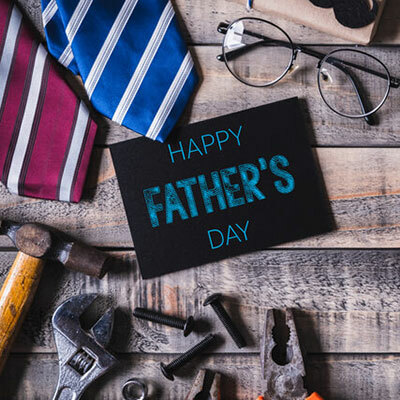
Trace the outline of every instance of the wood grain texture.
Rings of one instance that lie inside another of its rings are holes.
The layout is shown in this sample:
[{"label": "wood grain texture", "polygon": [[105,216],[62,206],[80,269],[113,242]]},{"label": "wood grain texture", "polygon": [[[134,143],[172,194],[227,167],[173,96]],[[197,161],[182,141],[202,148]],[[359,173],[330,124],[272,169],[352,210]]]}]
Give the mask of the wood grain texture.
[{"label": "wood grain texture", "polygon": [[[258,355],[204,356],[182,369],[174,382],[167,381],[159,372],[159,363],[171,361],[174,356],[156,355],[119,355],[121,365],[103,377],[87,391],[82,400],[96,399],[109,400],[119,399],[122,386],[128,378],[137,377],[143,379],[149,386],[149,400],[182,400],[189,391],[192,381],[200,368],[205,367],[222,373],[221,390],[223,400],[255,400],[261,392],[260,378],[261,372]],[[325,399],[336,400],[397,399],[400,388],[397,371],[400,367],[400,356],[370,355],[333,355],[329,356],[313,356],[308,358],[307,373],[308,387],[318,391]],[[40,400],[50,398],[55,389],[58,371],[56,354],[41,355],[13,355],[10,366],[0,379],[1,390],[0,400]]]},{"label": "wood grain texture", "polygon": [[[369,44],[377,30],[380,20],[384,10],[385,0],[375,0],[377,9],[376,17],[371,19],[370,24],[357,29],[353,29],[346,27],[338,21],[336,17],[338,8],[335,3],[331,3],[331,6],[327,8],[317,7],[308,0],[297,0],[290,3],[290,0],[278,2],[269,2],[254,0],[252,8],[260,11],[272,19],[276,16],[281,16],[290,20],[300,25],[305,25],[339,38],[352,42],[362,44]],[[348,8],[348,12],[351,10],[354,19],[356,11],[352,8]],[[242,0],[234,0],[239,4],[243,5]],[[332,5],[336,6],[334,11]]]},{"label": "wood grain texture", "polygon": [[[338,229],[330,234],[318,236],[284,245],[285,248],[299,247],[304,248],[324,247],[329,248],[335,247],[386,248],[399,246],[400,216],[399,210],[400,188],[400,149],[392,148],[317,148],[316,153],[325,181],[333,213]],[[84,193],[84,200],[77,204],[72,204],[24,198],[9,194],[4,186],[0,185],[0,217],[22,221],[41,222],[70,233],[75,237],[93,245],[111,247],[132,247],[132,242],[109,150],[96,150],[93,155],[90,174]],[[5,236],[0,236],[0,246],[11,246],[11,243]]]},{"label": "wood grain texture", "polygon": [[[226,21],[230,21],[247,15],[256,17],[267,18],[272,18],[262,13],[255,11],[247,13],[245,7],[245,0],[240,4],[235,0],[219,0],[217,5],[214,0],[172,0],[177,12],[184,35],[186,41],[193,44],[201,44],[220,43],[220,36],[216,30],[219,22]],[[387,0],[387,4],[376,36],[373,43],[400,44],[400,5],[397,0]],[[304,26],[296,24],[281,18],[273,17],[273,21],[289,33],[293,40],[305,43],[344,43],[344,41]],[[37,30],[43,34],[43,30],[41,20],[41,15],[40,0],[17,0],[21,7],[26,13],[34,24]]]},{"label": "wood grain texture", "polygon": [[[397,111],[400,107],[400,89],[394,89],[384,107],[379,113],[379,126],[369,127],[364,120],[353,120],[341,117],[333,113],[323,102],[317,88],[315,59],[300,53],[295,64],[300,67],[294,73],[272,88],[257,88],[249,87],[236,80],[229,72],[223,63],[216,60],[216,56],[221,50],[219,45],[202,46],[206,43],[220,43],[223,37],[215,31],[218,21],[226,21],[243,7],[225,0],[218,3],[218,7],[210,0],[202,1],[198,0],[194,1],[179,0],[177,6],[185,20],[188,30],[195,36],[189,40],[198,46],[190,46],[203,81],[182,117],[180,124],[191,123],[295,96],[301,98],[311,143],[322,146],[400,146],[400,115]],[[100,127],[95,142],[100,145],[108,144],[139,137],[136,133],[111,121],[97,113],[89,106]],[[400,65],[398,61],[398,48],[372,48],[367,51],[380,58],[388,67],[392,75],[400,76]],[[396,30],[400,23],[400,4],[394,0],[388,0],[388,22],[383,21],[381,26]],[[41,28],[40,6],[38,0],[20,0],[21,4],[40,32]],[[80,96],[87,99],[80,79],[65,71],[64,76]],[[304,39],[305,27],[297,27],[292,23],[286,23],[282,26],[288,30],[293,40],[297,41],[297,34]],[[325,42],[313,31],[305,34],[313,38],[312,43]],[[327,47],[319,49],[327,53],[337,47]],[[207,38],[201,42],[197,37]],[[206,32],[213,32],[211,36],[207,36]],[[398,34],[400,44],[400,27]],[[288,24],[295,32],[288,28]],[[212,30],[209,24],[213,24]],[[242,14],[237,12],[236,16]]]},{"label": "wood grain texture", "polygon": [[[55,352],[50,318],[57,306],[71,296],[83,293],[100,293],[99,307],[93,309],[93,314],[110,305],[117,307],[115,331],[111,346],[116,352],[174,353],[184,351],[196,342],[209,331],[220,332],[226,339],[215,351],[219,353],[236,353],[237,349],[210,308],[203,307],[202,302],[210,293],[224,292],[226,307],[242,329],[249,345],[241,352],[258,352],[265,313],[268,308],[296,308],[295,317],[301,341],[309,353],[400,353],[400,338],[398,334],[400,327],[400,296],[399,292],[400,280],[398,260],[400,256],[399,250],[371,251],[350,250],[336,251],[272,250],[239,257],[150,280],[140,280],[134,252],[120,252],[112,253],[116,258],[114,270],[101,280],[64,270],[61,266],[50,264],[46,266],[35,300],[23,326],[14,350],[20,352]],[[198,322],[196,331],[184,340],[180,331],[133,318],[131,311],[138,306],[159,310],[165,313],[184,317],[193,314]],[[4,279],[15,252],[4,252],[0,258],[0,283]]]},{"label": "wood grain texture", "polygon": [[0,373],[2,372],[9,353],[23,323],[24,318],[27,313],[32,302],[38,286],[44,264],[43,260],[18,252],[3,284],[0,291]]},{"label": "wood grain texture", "polygon": [[[202,81],[190,105],[183,116],[180,124],[196,122],[292,97],[299,97],[303,110],[311,144],[322,146],[400,146],[400,115],[398,111],[400,107],[400,89],[393,89],[386,103],[377,115],[379,124],[371,127],[362,119],[355,120],[338,116],[326,106],[321,97],[317,85],[317,60],[304,54],[299,54],[295,63],[297,69],[274,86],[266,88],[256,88],[245,85],[233,77],[223,62],[217,61],[216,56],[222,52],[220,46],[194,46],[192,50],[202,77]],[[97,143],[111,143],[129,139],[136,137],[133,132],[110,121],[103,120],[102,127]],[[386,64],[394,76],[400,76],[400,67],[397,48],[374,48],[367,51],[371,54],[376,56]],[[322,52],[328,53],[337,47],[315,47]]]},{"label": "wood grain texture", "polygon": [[[254,89],[237,82],[215,57],[220,51],[221,35],[216,32],[217,23],[246,15],[268,17],[256,12],[246,13],[243,5],[227,0],[174,0],[185,38],[190,45],[203,81],[180,123],[186,124],[294,96],[301,98],[311,143],[319,147],[316,152],[325,180],[338,230],[334,233],[289,244],[281,248],[246,255],[150,280],[141,280],[119,191],[107,144],[138,136],[91,111],[100,126],[82,203],[70,204],[23,198],[10,194],[0,184],[0,218],[10,218],[20,221],[38,221],[57,227],[93,245],[125,250],[111,253],[117,257],[115,271],[101,281],[65,270],[57,264],[47,264],[36,296],[0,381],[0,399],[32,400],[49,398],[55,389],[58,371],[50,319],[56,307],[70,296],[81,293],[100,293],[99,302],[88,315],[94,322],[94,315],[109,305],[118,307],[111,347],[122,361],[121,367],[92,386],[85,399],[119,399],[122,384],[133,376],[141,377],[150,383],[152,400],[183,400],[198,369],[203,366],[223,372],[223,400],[254,400],[260,393],[260,373],[258,343],[266,308],[293,307],[301,341],[306,351],[311,352],[307,371],[311,389],[319,392],[328,400],[398,400],[400,389],[398,373],[400,366],[400,307],[399,241],[400,161],[400,90],[394,90],[379,115],[380,124],[370,128],[362,120],[354,121],[335,116],[321,101],[316,86],[315,60],[302,54],[297,58],[298,69],[272,89]],[[206,356],[184,369],[174,385],[163,379],[159,371],[159,361],[171,361],[175,354],[187,348],[208,330],[221,332],[225,339],[212,356]],[[176,330],[133,319],[130,311],[136,306],[145,306],[183,317],[192,313],[200,321],[199,330],[184,341]],[[224,293],[228,310],[243,328],[250,346],[239,353],[211,311],[202,307],[202,300],[216,290]],[[375,43],[388,45],[400,45],[400,2],[388,0]],[[278,18],[273,18],[296,42],[345,45],[337,39]],[[400,75],[399,47],[383,46],[367,50],[387,63],[393,75]],[[10,241],[0,235],[0,285],[3,281],[15,256]],[[43,39],[39,0],[18,0]],[[86,98],[80,80],[65,71],[65,78],[82,98]],[[324,46],[321,50],[328,51],[334,47]]]},{"label": "wood grain texture", "polygon": [[[237,18],[248,16],[258,17],[270,20],[286,30],[294,41],[306,43],[345,43],[342,40],[315,30],[292,22],[284,19],[270,16],[254,10],[248,13],[245,8],[246,0],[239,4],[238,0],[219,0],[217,7],[215,1],[211,0],[197,0],[188,2],[187,0],[175,0],[176,9],[179,11],[188,40],[192,43],[219,43],[220,39],[216,31],[219,22],[226,21],[231,21]],[[387,0],[387,4],[384,11],[378,31],[372,43],[400,44],[400,4],[395,0]]]}]

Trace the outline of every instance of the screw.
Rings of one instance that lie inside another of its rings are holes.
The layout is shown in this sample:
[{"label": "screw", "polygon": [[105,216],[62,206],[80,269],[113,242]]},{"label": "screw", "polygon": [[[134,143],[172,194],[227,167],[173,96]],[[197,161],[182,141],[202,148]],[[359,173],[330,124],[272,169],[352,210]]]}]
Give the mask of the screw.
[{"label": "screw", "polygon": [[174,380],[174,375],[173,377],[174,372],[184,365],[190,361],[196,356],[201,354],[216,338],[216,334],[209,334],[201,341],[193,347],[187,351],[167,365],[160,363],[160,367],[161,371],[166,378],[172,381]]},{"label": "screw", "polygon": [[239,349],[246,346],[246,342],[242,335],[221,303],[222,294],[216,293],[211,295],[204,301],[203,306],[211,305],[220,320],[223,324],[234,341]]},{"label": "screw", "polygon": [[142,308],[134,308],[133,315],[138,318],[147,320],[172,327],[182,330],[185,337],[186,337],[193,331],[194,325],[194,319],[191,315],[185,320],[176,317],[165,315],[161,313],[155,311]]}]

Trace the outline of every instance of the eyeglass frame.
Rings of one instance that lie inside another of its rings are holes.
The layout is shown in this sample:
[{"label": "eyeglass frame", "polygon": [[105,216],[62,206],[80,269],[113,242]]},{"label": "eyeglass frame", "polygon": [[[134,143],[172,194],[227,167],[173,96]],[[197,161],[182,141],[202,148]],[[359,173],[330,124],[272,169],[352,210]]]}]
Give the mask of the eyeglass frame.
[{"label": "eyeglass frame", "polygon": [[[287,42],[282,40],[272,39],[260,34],[245,30],[243,33],[263,40],[256,42],[231,50],[227,53],[224,46],[225,40],[222,45],[222,54],[216,56],[218,60],[224,62],[227,68],[236,79],[249,86],[256,87],[266,87],[273,86],[285,77],[292,68],[299,53],[303,53],[318,59],[318,88],[321,96],[325,104],[334,112],[344,117],[356,119],[360,118],[364,118],[369,125],[374,125],[374,120],[372,117],[385,103],[389,95],[391,88],[400,88],[400,79],[392,77],[386,65],[376,57],[366,52],[356,49],[350,48],[336,49],[329,53],[325,54],[302,45],[293,42],[289,35],[279,26],[269,21],[260,18],[252,17],[243,17],[229,23],[220,22],[217,29],[219,33],[226,34],[233,25],[244,20],[251,20],[266,23],[277,29],[287,38]],[[292,54],[288,64],[283,73],[276,79],[263,85],[258,85],[250,83],[243,79],[232,70],[228,63],[233,58],[240,55],[266,42],[279,44],[284,47],[291,49]],[[325,98],[322,92],[320,83],[321,67],[325,62],[336,67],[346,74],[355,90],[364,115],[356,116],[343,113],[333,108]],[[362,92],[350,72],[345,66],[348,66],[387,80],[387,90],[381,102],[371,111],[366,114]],[[377,62],[384,68],[386,75],[377,71],[346,61],[335,59],[328,61],[335,52],[348,51],[359,53],[367,56],[373,59]],[[341,64],[339,67],[337,61]]]}]

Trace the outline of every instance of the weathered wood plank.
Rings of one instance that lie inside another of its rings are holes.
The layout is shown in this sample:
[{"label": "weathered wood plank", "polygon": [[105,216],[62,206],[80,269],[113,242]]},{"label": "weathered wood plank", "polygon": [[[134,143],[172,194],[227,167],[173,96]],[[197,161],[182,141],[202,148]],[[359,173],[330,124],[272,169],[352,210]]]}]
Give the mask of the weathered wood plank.
[{"label": "weathered wood plank", "polygon": [[[68,297],[81,293],[102,293],[101,305],[110,304],[119,309],[116,315],[116,329],[112,345],[117,352],[129,352],[172,353],[184,351],[208,331],[220,332],[226,339],[216,352],[231,353],[238,351],[211,310],[202,306],[202,302],[212,292],[223,292],[226,296],[226,305],[243,330],[249,345],[243,352],[258,352],[265,314],[268,308],[296,308],[295,315],[301,340],[308,352],[316,353],[400,353],[400,338],[398,334],[400,326],[400,279],[398,262],[400,250],[372,251],[311,251],[295,250],[291,251],[273,250],[239,257],[150,280],[141,281],[133,252],[114,253],[118,258],[114,273],[110,273],[101,281],[70,272],[66,272],[59,266],[47,265],[32,308],[26,320],[14,351],[23,352],[50,352],[55,350],[52,335],[51,316],[57,306]],[[179,331],[133,318],[131,311],[138,306],[155,309],[183,317],[193,314],[199,322],[197,331],[184,340]],[[0,259],[0,284],[2,283],[15,255],[15,252],[2,252]]]},{"label": "weathered wood plank", "polygon": [[[298,247],[335,247],[386,248],[399,246],[400,216],[399,209],[400,187],[400,149],[392,148],[321,148],[316,151],[326,184],[333,212],[338,228],[335,232],[284,245],[289,248]],[[23,221],[39,221],[69,232],[76,237],[98,246],[123,247],[133,247],[109,151],[105,149],[95,151],[92,160],[90,176],[87,183],[83,202],[76,204],[53,202],[24,198],[9,194],[2,184],[0,187],[0,217]],[[0,246],[11,246],[11,242],[6,237],[0,236]]]},{"label": "weathered wood plank", "polygon": [[[169,361],[174,356],[153,354],[183,351],[208,329],[224,332],[212,313],[200,304],[210,292],[223,291],[228,297],[227,306],[237,319],[240,314],[250,346],[245,350],[255,354],[228,355],[237,351],[229,339],[215,352],[225,353],[206,358],[200,364],[224,372],[228,377],[223,382],[223,398],[254,400],[259,393],[258,341],[266,308],[294,307],[301,340],[307,350],[314,353],[399,353],[400,340],[397,334],[400,324],[399,301],[399,250],[295,250],[296,247],[357,247],[362,248],[399,247],[399,149],[317,149],[339,231],[332,234],[286,245],[291,251],[278,249],[247,255],[147,281],[140,280],[133,251],[115,253],[122,259],[116,268],[116,273],[100,281],[63,271],[59,266],[48,265],[32,309],[28,315],[15,349],[19,352],[35,352],[35,355],[13,354],[0,381],[0,399],[48,399],[56,386],[57,366],[50,319],[55,307],[68,297],[80,293],[98,292],[103,294],[101,304],[119,305],[116,320],[117,331],[111,345],[116,352],[148,352],[152,355],[122,355],[122,366],[91,389],[86,398],[116,399],[120,397],[121,384],[134,375],[153,382],[152,398],[182,400],[195,373],[190,366],[183,371],[183,376],[173,385],[163,379],[158,370],[159,361]],[[193,122],[296,95],[303,99],[311,143],[322,146],[400,146],[399,96],[395,90],[380,114],[380,125],[371,129],[362,121],[351,121],[337,117],[326,108],[320,99],[315,87],[315,61],[300,54],[298,59],[299,69],[276,88],[263,90],[249,88],[235,81],[215,58],[222,38],[216,31],[217,23],[245,15],[244,6],[225,1],[197,0],[175,0],[186,38],[191,44],[216,44],[192,47],[204,80],[181,123]],[[99,246],[132,247],[132,243],[108,150],[95,150],[85,193],[86,199],[78,205],[19,198],[8,193],[0,186],[0,217],[44,222],[70,232],[77,237]],[[315,355],[310,358],[309,375],[312,387],[329,399],[350,400],[383,398],[397,400],[400,387],[397,377],[400,359],[397,355]],[[165,312],[181,315],[193,314],[203,320],[200,332],[182,341],[178,331],[132,320],[131,309],[138,305],[159,308]],[[376,42],[388,44],[400,44],[400,3],[389,0]],[[307,43],[339,43],[339,40],[280,19],[273,19],[297,41]],[[96,142],[101,146],[135,136],[132,132],[98,117],[101,128]],[[370,49],[387,64],[395,75],[399,75],[398,48]],[[39,0],[18,0],[41,31]],[[1,252],[0,257],[0,285],[16,252]],[[68,73],[67,78],[82,95],[82,88]],[[11,246],[10,241],[0,238],[0,246]]]},{"label": "weathered wood plank", "polygon": [[[240,5],[236,2],[223,0],[219,0],[217,4],[214,0],[173,0],[185,38],[190,43],[198,44],[215,43],[219,43],[221,38],[216,29],[219,22],[230,21],[246,15],[270,19],[287,31],[293,40],[306,43],[343,43],[342,40],[304,26],[296,24],[281,18],[271,17],[256,11],[247,14],[245,7],[245,0]],[[381,22],[378,32],[373,43],[400,44],[400,6],[397,0],[387,0],[387,4]],[[41,17],[40,0],[18,0],[18,2],[30,17],[39,32],[43,32]]]},{"label": "weathered wood plank", "polygon": [[[378,125],[371,127],[362,119],[357,120],[341,117],[330,110],[323,101],[319,93],[317,85],[316,59],[300,53],[296,60],[297,70],[272,87],[266,88],[256,88],[245,85],[233,77],[224,64],[216,59],[216,55],[222,53],[219,46],[197,46],[192,48],[202,76],[202,81],[191,104],[186,111],[180,123],[184,124],[204,120],[291,97],[297,97],[301,99],[302,105],[311,143],[321,146],[400,146],[400,115],[398,111],[400,107],[400,94],[399,89],[393,89],[385,105],[378,113],[379,121]],[[102,129],[98,139],[98,143],[111,143],[132,138],[136,135],[131,131],[103,119]],[[398,48],[375,48],[368,51],[382,60],[389,68],[394,76],[400,76],[400,66],[398,62]],[[316,48],[327,54],[333,47]]]},{"label": "weathered wood plank", "polygon": [[[72,233],[76,236],[92,244],[121,247],[132,246],[128,227],[116,178],[109,151],[96,150],[92,155],[90,171],[87,181],[83,200],[77,204],[46,201],[10,195],[2,184],[0,184],[0,217],[5,217],[16,220],[33,220],[42,222]],[[0,246],[10,246],[11,242],[4,237],[0,235]],[[108,238],[110,234],[114,238],[111,242]],[[89,239],[91,237],[95,240]]]},{"label": "weathered wood plank", "polygon": [[[238,0],[218,1],[218,3],[212,0],[176,0],[175,3],[183,21],[183,25],[188,39],[191,43],[220,43],[220,34],[216,33],[216,28],[220,22],[233,20],[247,15],[267,19],[277,24],[290,34],[292,40],[305,43],[345,43],[340,39],[278,17],[270,16],[254,10],[248,14],[245,9],[246,0],[242,1],[241,4]],[[377,34],[372,43],[400,44],[400,4],[395,0],[387,0],[387,4],[383,14]]]},{"label": "weathered wood plank", "polygon": [[[328,109],[320,97],[316,84],[316,60],[300,53],[296,62],[299,67],[296,72],[272,88],[252,88],[241,83],[231,76],[224,64],[216,60],[215,56],[220,53],[220,46],[197,46],[192,47],[202,78],[202,83],[192,101],[192,105],[188,107],[180,123],[194,122],[294,96],[301,97],[312,144],[322,145],[351,146],[371,146],[375,145],[400,146],[400,117],[397,111],[400,107],[400,98],[398,90],[394,90],[379,115],[380,121],[379,125],[370,128],[363,120],[352,120],[338,116]],[[203,1],[187,1],[179,0],[181,13],[189,22],[189,31],[201,30],[201,37],[210,28],[198,23],[200,14],[209,24],[209,18],[203,17],[209,15],[217,20],[225,20],[235,12],[231,9],[242,7],[224,0],[216,6],[211,0]],[[138,136],[134,132],[109,121],[92,110],[100,127],[96,140],[97,144],[112,143]],[[398,50],[394,48],[373,48],[368,51],[380,58],[389,68],[393,75],[400,75],[400,66],[398,62]],[[29,14],[39,28],[41,24],[39,1],[31,1],[23,0]],[[66,78],[82,98],[86,97],[80,81],[69,73],[65,73]],[[393,20],[389,23],[382,22],[382,26],[396,27],[396,17],[400,22],[400,3],[389,16]],[[211,41],[215,43],[221,41],[221,37],[217,36]],[[322,50],[328,52],[334,48],[328,47]],[[312,36],[317,43],[318,36]],[[301,27],[299,33],[303,32],[305,28]]]},{"label": "weathered wood plank", "polygon": [[[159,372],[159,363],[171,361],[174,356],[156,355],[149,356],[141,355],[120,355],[121,365],[100,379],[96,384],[89,388],[83,399],[91,399],[114,400],[121,397],[121,389],[126,380],[133,377],[142,378],[149,386],[151,399],[174,400],[184,399],[198,370],[205,367],[222,373],[221,388],[222,399],[237,400],[255,400],[261,392],[261,374],[258,355],[205,356],[200,360],[184,368],[174,382],[167,381]],[[397,373],[400,367],[400,357],[387,355],[359,356],[351,355],[347,356],[309,356],[307,372],[308,385],[310,389],[316,390],[327,399],[344,400],[355,400],[378,399],[397,400],[400,387]],[[51,397],[56,387],[58,368],[55,353],[45,355],[12,355],[0,380],[1,391],[0,400],[39,400]]]}]

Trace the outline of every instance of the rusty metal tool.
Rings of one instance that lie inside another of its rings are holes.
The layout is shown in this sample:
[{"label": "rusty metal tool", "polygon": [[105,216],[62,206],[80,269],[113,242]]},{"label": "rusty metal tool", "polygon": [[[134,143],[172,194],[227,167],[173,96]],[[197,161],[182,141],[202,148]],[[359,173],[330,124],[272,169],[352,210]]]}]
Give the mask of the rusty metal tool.
[{"label": "rusty metal tool", "polygon": [[220,384],[221,376],[219,373],[215,373],[209,370],[203,369],[199,371],[199,372],[188,395],[185,398],[185,400],[221,400]]},{"label": "rusty metal tool", "polygon": [[12,221],[0,220],[0,233],[8,236],[18,249],[18,253],[2,287],[0,291],[0,374],[4,365],[11,347],[26,314],[31,304],[41,276],[45,260],[57,261],[69,269],[75,270],[101,279],[107,271],[111,263],[111,259],[105,254],[91,247],[86,246],[67,237],[62,233],[44,225],[28,223],[20,224]]},{"label": "rusty metal tool", "polygon": [[82,329],[79,318],[84,311],[96,298],[97,294],[86,294],[72,297],[60,305],[55,312],[52,319],[55,339],[59,357],[59,378],[57,388],[52,400],[78,400],[89,385],[95,380],[104,374],[117,364],[117,359],[105,349],[110,340],[113,326],[113,310],[109,309],[93,326],[90,333]]},{"label": "rusty metal tool", "polygon": [[301,350],[295,324],[292,310],[288,309],[284,311],[286,324],[289,329],[289,338],[286,345],[287,351],[287,362],[282,365],[278,365],[273,358],[273,352],[277,345],[274,338],[275,318],[273,310],[268,310],[266,314],[266,318],[263,337],[261,341],[261,363],[264,395],[259,397],[259,400],[323,400],[317,393],[313,393],[309,398],[304,383],[305,374],[306,376],[304,361]]}]

